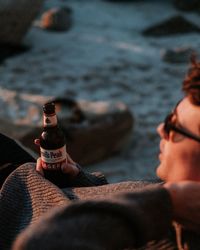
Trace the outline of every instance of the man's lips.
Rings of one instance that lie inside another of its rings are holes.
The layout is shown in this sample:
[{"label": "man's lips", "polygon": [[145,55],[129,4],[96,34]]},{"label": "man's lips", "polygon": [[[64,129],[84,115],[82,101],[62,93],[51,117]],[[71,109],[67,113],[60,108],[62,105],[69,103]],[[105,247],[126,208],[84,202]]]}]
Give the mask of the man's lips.
[{"label": "man's lips", "polygon": [[161,139],[159,147],[160,151],[158,157],[160,161],[162,160],[164,149],[164,141],[162,140]]}]

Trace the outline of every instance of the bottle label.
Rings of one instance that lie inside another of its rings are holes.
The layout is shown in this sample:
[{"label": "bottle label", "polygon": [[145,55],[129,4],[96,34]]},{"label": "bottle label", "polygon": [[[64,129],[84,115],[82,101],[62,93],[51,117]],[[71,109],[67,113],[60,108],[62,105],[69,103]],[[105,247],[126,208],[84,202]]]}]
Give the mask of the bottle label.
[{"label": "bottle label", "polygon": [[56,114],[49,115],[45,114],[43,117],[43,123],[44,127],[50,127],[58,125],[57,124],[57,118]]},{"label": "bottle label", "polygon": [[66,161],[66,145],[64,145],[64,146],[58,149],[52,150],[47,150],[41,147],[40,148],[41,156],[42,166],[45,168],[43,169],[54,170],[58,170],[60,169],[62,164]]}]

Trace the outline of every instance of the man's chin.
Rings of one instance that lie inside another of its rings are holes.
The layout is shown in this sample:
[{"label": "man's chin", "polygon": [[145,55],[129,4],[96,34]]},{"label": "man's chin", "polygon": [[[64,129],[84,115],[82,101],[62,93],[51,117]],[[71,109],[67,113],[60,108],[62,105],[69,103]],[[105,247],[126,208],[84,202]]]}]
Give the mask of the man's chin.
[{"label": "man's chin", "polygon": [[164,173],[162,164],[158,165],[158,166],[156,170],[156,173],[157,177],[164,181],[166,180],[166,177]]}]

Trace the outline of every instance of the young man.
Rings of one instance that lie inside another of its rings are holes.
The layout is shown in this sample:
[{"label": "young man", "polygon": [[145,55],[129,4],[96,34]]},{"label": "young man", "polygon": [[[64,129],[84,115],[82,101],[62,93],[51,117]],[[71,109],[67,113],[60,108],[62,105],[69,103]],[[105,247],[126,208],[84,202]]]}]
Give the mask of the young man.
[{"label": "young man", "polygon": [[[199,182],[200,178],[199,162],[200,158],[200,86],[200,64],[193,59],[191,68],[184,82],[183,88],[186,94],[173,111],[158,128],[158,132],[161,138],[160,149],[160,164],[157,170],[157,174],[166,184],[156,184],[152,187],[143,188],[136,192],[131,192],[134,188],[134,183],[129,184],[127,189],[117,189],[119,184],[107,185],[97,188],[90,188],[88,197],[92,200],[98,192],[106,197],[112,188],[113,193],[126,190],[130,192],[116,197],[80,202],[70,205],[65,203],[64,197],[48,182],[44,178],[39,179],[32,171],[22,168],[9,177],[2,190],[2,205],[7,201],[5,194],[12,183],[12,179],[16,181],[21,180],[18,186],[28,189],[28,195],[23,201],[26,208],[23,219],[19,219],[20,215],[14,220],[22,223],[14,223],[15,228],[20,224],[24,228],[30,223],[38,219],[38,223],[30,227],[19,236],[13,247],[14,250],[37,249],[69,249],[128,249],[140,247],[150,241],[154,241],[153,246],[148,244],[148,249],[173,249],[173,245],[179,248],[186,244],[192,249],[197,250],[199,245],[200,221],[199,211],[200,207],[200,186]],[[57,198],[51,207],[62,204],[62,208],[52,212],[40,220],[37,211],[42,210],[47,211],[46,206],[52,196]],[[63,169],[63,173],[67,173],[73,176],[73,185],[81,171],[71,159]],[[72,189],[73,197],[86,199],[83,195],[88,189]],[[173,232],[172,223],[174,219],[183,225],[176,224],[176,241],[172,236]],[[43,170],[38,159],[36,170],[43,174]],[[14,234],[11,229],[7,237],[11,240]],[[43,201],[37,197],[39,192],[44,195]],[[162,243],[155,243],[162,239],[166,240]],[[32,211],[27,218],[25,214]],[[30,207],[30,196],[33,203]],[[47,187],[52,193],[47,193]],[[0,246],[6,246],[4,241]],[[37,182],[40,188],[35,187]],[[34,188],[30,185],[35,183]],[[0,220],[1,218],[1,207],[0,209]],[[36,203],[37,208],[33,208]]]},{"label": "young man", "polygon": [[162,123],[158,126],[157,130],[161,138],[160,145],[160,153],[159,157],[160,161],[160,164],[157,169],[157,174],[162,180],[169,181],[176,181],[187,180],[200,181],[200,63],[197,63],[193,58],[191,70],[190,69],[186,78],[183,83],[183,89],[185,93],[185,97],[181,100],[179,102],[175,108],[172,113],[167,116],[164,123]]}]

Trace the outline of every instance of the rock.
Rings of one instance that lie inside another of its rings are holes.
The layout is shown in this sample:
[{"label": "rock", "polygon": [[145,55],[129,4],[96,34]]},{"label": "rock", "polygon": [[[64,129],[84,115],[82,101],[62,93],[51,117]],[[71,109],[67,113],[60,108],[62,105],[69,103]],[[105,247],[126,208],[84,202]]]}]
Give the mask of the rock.
[{"label": "rock", "polygon": [[62,128],[70,135],[71,142],[68,148],[69,153],[79,160],[82,164],[86,164],[98,161],[115,153],[121,150],[126,145],[131,133],[133,126],[133,117],[131,113],[125,104],[121,102],[96,102],[80,101],[79,104],[83,113],[85,120],[77,126],[71,126]]},{"label": "rock", "polygon": [[142,33],[145,36],[152,36],[157,37],[173,35],[188,33],[195,32],[200,32],[200,28],[196,25],[189,21],[183,17],[178,15],[170,18],[158,24],[152,26],[144,30]]},{"label": "rock", "polygon": [[172,63],[188,63],[192,54],[196,52],[191,48],[175,48],[173,49],[168,49],[164,51],[162,57],[165,62]]},{"label": "rock", "polygon": [[6,58],[15,56],[19,54],[22,54],[30,50],[31,48],[28,46],[22,44],[20,45],[13,45],[11,46],[7,44],[1,44],[0,47],[0,64],[3,63]]},{"label": "rock", "polygon": [[35,1],[27,0],[0,0],[0,44],[3,44],[15,46],[20,44],[25,35],[39,11],[41,7],[44,0],[33,0]]},{"label": "rock", "polygon": [[[133,116],[127,106],[121,102],[107,102],[105,101],[99,102],[79,101],[75,103],[70,102],[66,103],[63,99],[56,99],[55,102],[60,124],[66,136],[67,142],[67,150],[74,160],[83,165],[85,165],[99,161],[123,149],[126,144],[129,141],[133,126]],[[34,126],[13,124],[2,120],[0,123],[0,131],[20,141],[26,147],[36,152],[38,151],[33,142],[41,133],[42,129],[42,125]],[[70,108],[72,112],[68,112]]]},{"label": "rock", "polygon": [[50,9],[44,13],[39,21],[40,22],[35,22],[35,26],[38,26],[43,29],[54,31],[65,31],[69,30],[72,24],[71,12],[72,12],[70,8],[68,7],[56,7],[58,8],[54,8]]},{"label": "rock", "polygon": [[174,6],[178,9],[180,10],[187,11],[199,10],[200,8],[200,1],[198,0],[174,0],[173,3],[174,1]]}]

